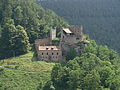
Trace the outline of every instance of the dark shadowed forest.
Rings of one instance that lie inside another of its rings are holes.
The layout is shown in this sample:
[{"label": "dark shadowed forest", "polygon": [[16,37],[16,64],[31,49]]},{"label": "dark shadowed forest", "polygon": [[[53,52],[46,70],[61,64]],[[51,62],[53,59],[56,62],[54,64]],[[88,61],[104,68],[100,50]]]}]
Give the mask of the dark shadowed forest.
[{"label": "dark shadowed forest", "polygon": [[41,5],[45,8],[47,8],[51,9],[57,13],[58,15],[62,17],[68,21],[72,24],[77,25],[83,25],[84,27],[84,32],[85,32],[93,39],[99,44],[106,45],[111,48],[115,49],[116,51],[120,52],[120,41],[119,43],[120,35],[120,31],[119,33],[120,27],[120,10],[119,12],[120,6],[120,0],[43,0],[39,0]]}]

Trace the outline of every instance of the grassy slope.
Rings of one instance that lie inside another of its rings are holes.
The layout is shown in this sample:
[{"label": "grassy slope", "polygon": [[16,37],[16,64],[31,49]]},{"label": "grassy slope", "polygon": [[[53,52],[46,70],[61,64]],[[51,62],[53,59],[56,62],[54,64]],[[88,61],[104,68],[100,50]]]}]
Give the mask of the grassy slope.
[{"label": "grassy slope", "polygon": [[[24,55],[14,58],[4,61],[2,61],[1,60],[0,65],[6,67],[3,72],[0,72],[0,90],[5,90],[6,87],[6,90],[36,90],[36,89],[39,84],[40,83],[44,84],[45,83],[49,80],[50,80],[50,76],[51,72],[52,69],[55,64],[56,63],[49,63],[41,61],[36,62],[32,62],[31,60],[33,55],[33,53],[29,53],[25,55]],[[6,65],[10,63],[13,63],[16,62],[16,65]],[[13,69],[8,69],[9,67]]]}]

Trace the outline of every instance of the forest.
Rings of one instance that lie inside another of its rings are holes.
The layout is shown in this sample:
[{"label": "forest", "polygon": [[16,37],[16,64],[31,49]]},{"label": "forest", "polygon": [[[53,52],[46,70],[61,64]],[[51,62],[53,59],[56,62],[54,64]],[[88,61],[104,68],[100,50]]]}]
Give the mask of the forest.
[{"label": "forest", "polygon": [[36,0],[0,0],[0,37],[0,59],[2,59],[15,56],[21,55],[26,53],[31,49],[32,45],[36,39],[43,38],[43,37],[47,37],[49,32],[52,27],[56,27],[58,28],[62,26],[66,26],[69,24],[63,20],[63,19],[58,16],[52,11],[48,9],[44,9],[39,5],[34,1]]},{"label": "forest", "polygon": [[[120,54],[115,51],[108,46],[105,46],[108,44],[100,45],[99,45],[87,35],[84,35],[86,39],[89,43],[83,45],[85,46],[83,47],[78,43],[82,48],[83,49],[80,56],[78,58],[78,56],[73,58],[73,57],[75,53],[71,51],[68,56],[69,60],[65,62],[57,63],[59,62],[47,62],[39,60],[40,61],[37,60],[34,45],[34,40],[48,36],[49,30],[50,32],[51,27],[56,27],[57,29],[57,34],[59,37],[60,33],[60,27],[65,26],[63,27],[69,26],[69,23],[67,22],[62,18],[58,16],[52,11],[48,9],[43,9],[40,5],[35,2],[35,0],[0,0],[0,90],[120,90]],[[108,34],[105,35],[109,40]],[[110,35],[114,34],[113,31]],[[75,3],[78,0],[74,0]],[[98,34],[104,34],[102,32]],[[113,45],[116,44],[112,42]],[[103,35],[102,35],[103,38],[105,36]],[[117,6],[119,3],[115,5]],[[74,4],[70,5],[74,6]],[[116,26],[112,26],[113,28]],[[97,30],[100,28],[99,26]],[[120,33],[118,32],[116,31],[116,33]],[[54,1],[57,2],[57,0]],[[69,14],[70,15],[74,13]],[[111,25],[113,25],[112,22]]]},{"label": "forest", "polygon": [[75,59],[68,61],[70,62],[64,63],[59,63],[54,66],[52,70],[51,79],[51,80],[47,82],[43,88],[43,90],[120,90],[120,72],[119,74],[120,68],[120,58],[119,54],[105,46],[97,45],[95,41],[91,40],[89,40],[90,42],[90,44],[86,46],[83,53],[80,57],[76,57]]},{"label": "forest", "polygon": [[103,45],[107,45],[108,47],[113,49],[117,51],[118,52],[120,52],[120,44],[119,40],[120,38],[120,34],[119,29],[120,31],[120,24],[119,26],[120,20],[120,14],[119,10],[120,6],[120,0],[38,0],[41,5],[45,8],[48,8],[52,10],[69,22],[70,24],[75,25],[83,25],[84,27],[84,32],[86,33],[99,44]]}]

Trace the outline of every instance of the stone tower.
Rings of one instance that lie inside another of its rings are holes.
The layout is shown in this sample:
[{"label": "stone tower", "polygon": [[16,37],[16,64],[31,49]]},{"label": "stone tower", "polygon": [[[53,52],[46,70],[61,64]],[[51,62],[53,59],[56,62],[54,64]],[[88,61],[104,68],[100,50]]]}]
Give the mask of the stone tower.
[{"label": "stone tower", "polygon": [[67,54],[70,50],[72,48],[76,50],[77,54],[77,56],[80,56],[81,55],[82,47],[79,45],[78,44],[82,41],[84,40],[83,29],[83,27],[81,26],[71,26],[73,27],[63,28],[62,27],[61,34],[61,44],[63,55],[63,56],[67,56]]},{"label": "stone tower", "polygon": [[52,45],[52,40],[56,38],[56,28],[51,28],[50,33],[50,45]]},{"label": "stone tower", "polygon": [[52,28],[50,31],[50,39],[52,40],[56,38],[56,28]]}]

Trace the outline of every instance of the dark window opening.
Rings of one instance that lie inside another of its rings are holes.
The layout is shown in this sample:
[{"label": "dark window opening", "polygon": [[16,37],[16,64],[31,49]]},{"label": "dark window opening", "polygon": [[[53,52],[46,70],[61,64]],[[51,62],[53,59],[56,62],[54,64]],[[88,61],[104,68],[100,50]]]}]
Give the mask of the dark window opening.
[{"label": "dark window opening", "polygon": [[47,51],[49,48],[46,48]]},{"label": "dark window opening", "polygon": [[70,35],[75,35],[72,33],[70,33]]},{"label": "dark window opening", "polygon": [[76,40],[79,40],[79,38],[76,38]]},{"label": "dark window opening", "polygon": [[51,54],[54,55],[54,53]]},{"label": "dark window opening", "polygon": [[63,37],[64,39],[64,36]]},{"label": "dark window opening", "polygon": [[59,54],[58,52],[57,55]]},{"label": "dark window opening", "polygon": [[42,54],[43,56],[43,53]]},{"label": "dark window opening", "polygon": [[47,54],[48,56],[48,53]]},{"label": "dark window opening", "polygon": [[51,48],[52,51],[54,48]]}]

